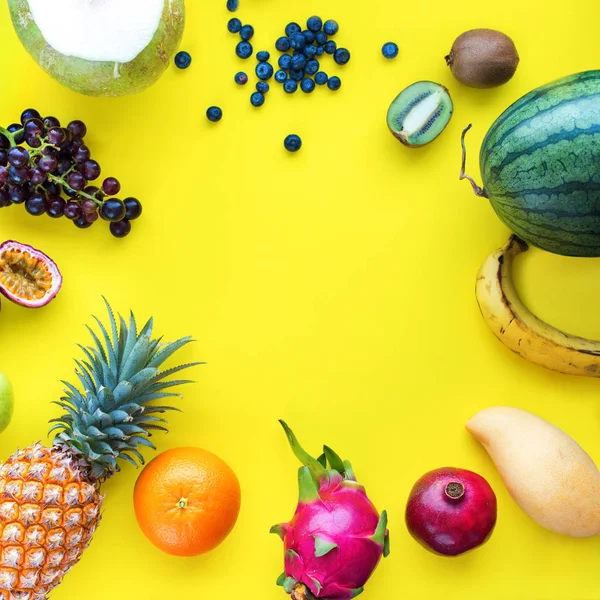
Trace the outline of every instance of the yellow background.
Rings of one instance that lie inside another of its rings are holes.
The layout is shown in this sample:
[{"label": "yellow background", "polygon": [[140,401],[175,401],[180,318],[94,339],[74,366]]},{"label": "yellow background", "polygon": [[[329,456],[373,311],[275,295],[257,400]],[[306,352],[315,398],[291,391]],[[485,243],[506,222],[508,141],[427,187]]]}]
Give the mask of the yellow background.
[{"label": "yellow background", "polygon": [[[324,70],[342,75],[343,89],[288,96],[274,83],[261,110],[250,107],[251,85],[241,88],[232,83],[236,70],[254,71],[255,60],[239,61],[234,54],[236,39],[224,27],[230,15],[219,2],[188,1],[188,21],[183,47],[193,53],[193,67],[182,73],[172,67],[157,85],[142,95],[115,100],[86,98],[61,87],[40,70],[22,48],[12,28],[6,6],[0,8],[0,122],[7,126],[29,105],[66,121],[79,117],[89,125],[89,144],[104,170],[122,180],[124,194],[140,197],[146,212],[125,241],[112,239],[104,222],[82,232],[66,221],[29,217],[21,206],[0,210],[0,237],[28,242],[51,255],[63,271],[64,287],[54,303],[36,312],[4,302],[0,318],[0,366],[14,382],[18,402],[12,425],[0,438],[1,456],[44,436],[49,419],[58,415],[59,379],[73,378],[73,363],[92,313],[103,315],[102,293],[121,311],[134,309],[140,320],[154,314],[158,332],[170,339],[190,333],[199,341],[179,354],[178,359],[209,361],[193,374],[199,383],[185,390],[184,413],[170,416],[171,434],[154,438],[161,449],[198,444],[224,458],[237,472],[244,492],[240,522],[225,543],[209,555],[193,559],[170,558],[149,545],[135,522],[131,495],[137,472],[128,466],[106,486],[105,519],[85,557],[53,595],[53,600],[200,598],[278,600],[285,593],[273,583],[282,569],[282,542],[267,533],[271,524],[291,518],[296,502],[296,463],[276,420],[285,417],[312,453],[326,442],[350,460],[377,507],[389,510],[392,552],[368,584],[364,600],[398,598],[599,599],[600,539],[576,540],[546,532],[524,515],[509,497],[489,458],[462,426],[469,416],[486,406],[507,404],[534,411],[568,431],[593,456],[600,460],[600,382],[557,375],[527,363],[500,346],[481,320],[473,292],[475,274],[483,258],[509,235],[484,199],[474,197],[467,182],[458,182],[460,130],[471,121],[469,172],[478,179],[478,147],[490,123],[514,100],[536,86],[569,73],[599,67],[597,0],[478,2],[474,0],[414,2],[242,0],[237,16],[255,26],[254,49],[272,48],[286,23],[316,14],[341,22],[337,42],[353,51],[352,63],[340,69],[327,57]],[[407,533],[402,512],[411,486],[425,471],[448,464],[472,469],[487,477],[498,495],[499,522],[491,540],[484,548],[452,561],[425,552]],[[518,262],[518,285],[527,303],[548,321],[573,333],[599,338],[600,261],[558,257],[534,250]],[[459,33],[478,26],[498,28],[513,36],[521,56],[519,71],[509,84],[492,92],[468,89],[455,82],[442,59]],[[385,116],[389,103],[405,86],[423,78],[448,85],[455,103],[455,117],[437,142],[417,151],[404,148],[386,131]],[[286,154],[281,143],[291,131],[301,135],[305,145],[297,155]],[[386,62],[379,49],[389,39],[401,45],[398,59]],[[219,124],[208,124],[203,113],[210,104],[221,105],[225,116]]]}]

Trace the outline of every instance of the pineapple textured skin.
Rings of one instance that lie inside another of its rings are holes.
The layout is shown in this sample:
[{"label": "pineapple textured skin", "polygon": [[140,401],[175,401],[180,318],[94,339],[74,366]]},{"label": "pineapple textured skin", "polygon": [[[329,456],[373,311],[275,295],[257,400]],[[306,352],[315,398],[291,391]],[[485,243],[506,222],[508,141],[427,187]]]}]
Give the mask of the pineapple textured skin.
[{"label": "pineapple textured skin", "polygon": [[102,501],[97,485],[90,482],[67,450],[56,446],[47,448],[38,443],[25,449],[18,451],[0,467],[0,600],[45,600],[48,593],[58,585],[64,576],[77,562],[89,544],[101,517],[100,512]]}]

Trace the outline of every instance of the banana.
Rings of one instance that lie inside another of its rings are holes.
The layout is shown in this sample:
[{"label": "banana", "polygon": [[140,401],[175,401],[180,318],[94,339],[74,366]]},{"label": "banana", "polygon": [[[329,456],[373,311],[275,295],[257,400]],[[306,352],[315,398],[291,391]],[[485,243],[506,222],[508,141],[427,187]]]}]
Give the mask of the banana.
[{"label": "banana", "polygon": [[531,312],[522,302],[514,285],[512,277],[512,265],[515,257],[528,250],[528,245],[513,234],[506,244],[490,255],[482,265],[477,276],[476,287],[476,296],[482,314],[487,324],[497,338],[511,350],[523,358],[540,366],[565,374],[581,376],[600,377],[600,342],[568,334],[544,322]]}]

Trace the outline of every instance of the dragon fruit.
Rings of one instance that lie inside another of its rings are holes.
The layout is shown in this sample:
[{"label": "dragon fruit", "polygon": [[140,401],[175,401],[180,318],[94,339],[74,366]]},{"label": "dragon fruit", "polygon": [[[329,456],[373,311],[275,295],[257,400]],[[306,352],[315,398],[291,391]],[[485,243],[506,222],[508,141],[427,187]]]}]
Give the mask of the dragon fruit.
[{"label": "dragon fruit", "polygon": [[357,482],[350,463],[343,460],[328,447],[324,445],[324,452],[317,460],[309,455],[301,446],[293,433],[284,421],[280,421],[285,431],[294,453],[304,466],[299,469],[299,501],[294,517],[290,522],[274,526],[271,530],[283,539],[285,551],[285,571],[276,581],[293,600],[350,600],[362,593],[365,584],[377,566],[382,556],[389,556],[389,537],[386,511],[379,514],[367,496],[364,487]]}]

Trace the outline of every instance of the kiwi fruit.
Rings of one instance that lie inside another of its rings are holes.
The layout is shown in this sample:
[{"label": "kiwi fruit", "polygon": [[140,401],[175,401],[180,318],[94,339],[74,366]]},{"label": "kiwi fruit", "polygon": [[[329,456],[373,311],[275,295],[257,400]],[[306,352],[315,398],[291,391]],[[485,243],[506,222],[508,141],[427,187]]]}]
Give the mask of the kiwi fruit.
[{"label": "kiwi fruit", "polygon": [[449,122],[453,112],[453,104],[447,89],[439,84],[429,81],[419,81],[406,88],[393,100],[387,114],[387,123],[390,130],[397,139],[408,147],[417,147],[425,145],[437,138]]},{"label": "kiwi fruit", "polygon": [[491,88],[499,86],[507,82],[513,77],[519,62],[519,56],[514,43],[510,37],[499,31],[488,29],[474,29],[461,34],[455,41],[450,52],[445,58],[447,64],[458,81],[468,86],[476,88]]}]

